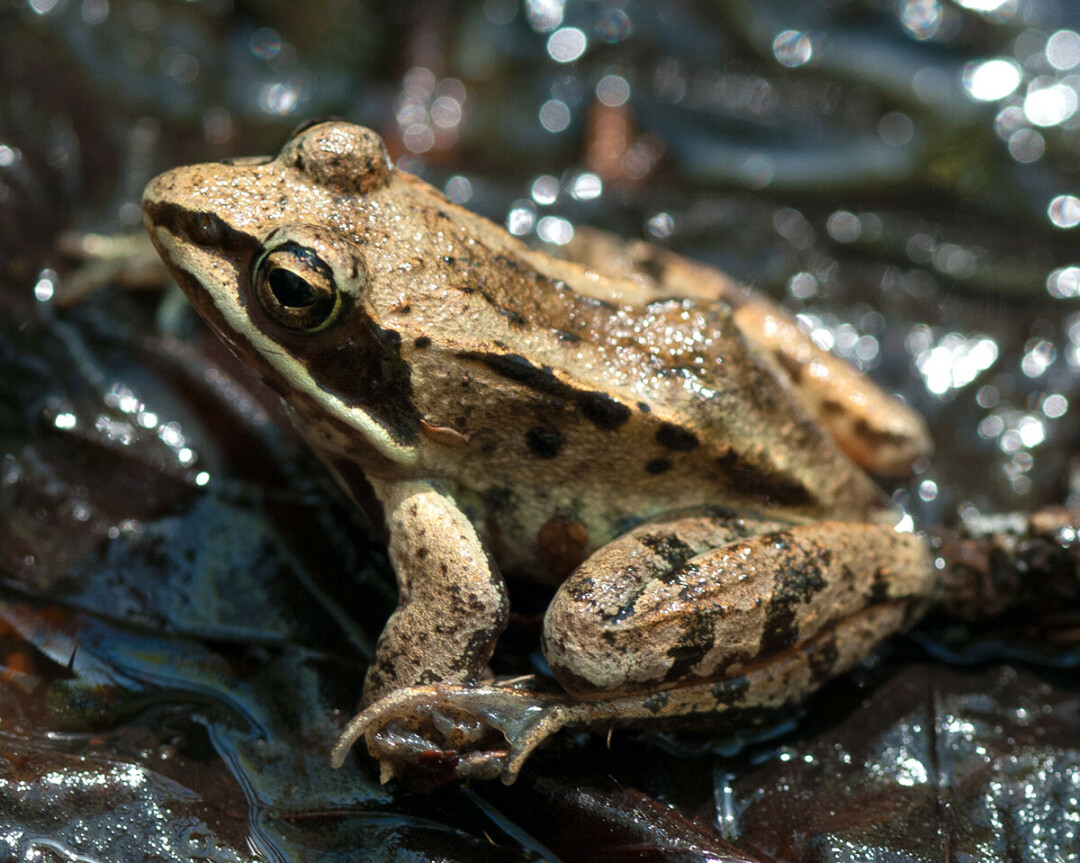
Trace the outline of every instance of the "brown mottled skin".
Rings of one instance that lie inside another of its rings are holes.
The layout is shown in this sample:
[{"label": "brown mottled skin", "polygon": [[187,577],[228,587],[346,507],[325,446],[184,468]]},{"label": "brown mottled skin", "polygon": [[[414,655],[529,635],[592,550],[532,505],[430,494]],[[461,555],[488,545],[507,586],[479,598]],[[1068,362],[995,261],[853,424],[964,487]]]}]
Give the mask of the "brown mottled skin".
[{"label": "brown mottled skin", "polygon": [[[883,496],[850,457],[871,468],[895,471],[926,449],[922,421],[811,344],[776,307],[717,273],[640,244],[614,245],[589,267],[536,252],[417,179],[393,170],[375,133],[343,123],[323,123],[298,131],[275,159],[177,168],[152,182],[144,195],[145,222],[157,248],[200,313],[285,400],[310,444],[358,499],[373,490],[383,508],[401,595],[365,684],[364,704],[334,758],[363,734],[387,775],[408,773],[432,751],[454,776],[514,776],[531,748],[562,725],[644,721],[795,700],[862,657],[879,640],[903,625],[929,592],[928,568],[919,538],[894,531]],[[545,652],[566,694],[479,681],[509,612],[503,574],[559,584],[544,624]]]}]

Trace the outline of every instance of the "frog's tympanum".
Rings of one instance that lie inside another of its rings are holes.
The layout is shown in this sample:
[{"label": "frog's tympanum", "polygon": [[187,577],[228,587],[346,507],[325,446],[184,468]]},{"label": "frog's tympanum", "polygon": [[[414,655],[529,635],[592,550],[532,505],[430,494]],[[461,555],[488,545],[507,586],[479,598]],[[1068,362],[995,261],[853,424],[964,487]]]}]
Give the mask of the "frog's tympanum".
[{"label": "frog's tympanum", "polygon": [[[693,720],[738,707],[771,708],[794,702],[853,664],[922,611],[933,584],[921,538],[898,530],[887,500],[863,471],[901,473],[928,444],[919,418],[810,342],[782,310],[720,273],[653,247],[582,233],[562,259],[537,252],[410,175],[393,170],[380,137],[359,126],[327,121],[298,130],[277,157],[180,167],[152,181],[144,196],[145,223],[159,252],[196,308],[239,356],[281,394],[304,437],[356,501],[378,501],[399,586],[399,605],[385,626],[363,687],[363,705],[331,756],[338,765],[362,735],[386,778],[430,768],[451,776],[514,779],[533,747],[562,727],[597,728]],[[505,577],[530,579],[551,586],[541,645],[559,687],[532,679],[497,680],[485,670],[510,612]]]}]

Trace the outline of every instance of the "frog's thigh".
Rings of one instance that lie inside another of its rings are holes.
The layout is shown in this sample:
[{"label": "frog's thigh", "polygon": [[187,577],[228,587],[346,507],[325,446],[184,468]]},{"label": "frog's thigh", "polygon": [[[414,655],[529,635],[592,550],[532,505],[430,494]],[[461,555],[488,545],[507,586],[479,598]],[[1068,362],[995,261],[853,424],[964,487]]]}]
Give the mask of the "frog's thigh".
[{"label": "frog's thigh", "polygon": [[890,476],[906,476],[916,458],[932,451],[932,443],[924,420],[917,412],[883,390],[848,363],[816,345],[787,312],[765,297],[748,295],[747,300],[735,308],[735,320],[743,335],[764,355],[771,356],[790,379],[805,406],[827,430],[843,451],[864,469]]},{"label": "frog's thigh", "polygon": [[[902,628],[932,590],[931,570],[921,538],[874,524],[829,522],[783,527],[750,537],[721,540],[704,552],[678,540],[678,522],[641,526],[594,554],[560,587],[545,616],[544,652],[559,682],[573,695],[589,698],[658,690],[746,674],[749,669],[822,639],[835,639],[835,648],[823,655],[860,655],[895,630]],[[822,668],[822,679],[842,669]],[[855,637],[860,645],[845,643]]]},{"label": "frog's thigh", "polygon": [[491,561],[471,522],[450,497],[427,482],[403,482],[381,486],[373,483],[384,507],[389,535],[388,552],[398,580],[399,604],[388,620],[378,641],[375,658],[365,680],[363,703],[369,704],[394,690],[416,684],[469,682],[475,680],[488,662],[497,639],[507,624],[509,605],[504,580]]}]

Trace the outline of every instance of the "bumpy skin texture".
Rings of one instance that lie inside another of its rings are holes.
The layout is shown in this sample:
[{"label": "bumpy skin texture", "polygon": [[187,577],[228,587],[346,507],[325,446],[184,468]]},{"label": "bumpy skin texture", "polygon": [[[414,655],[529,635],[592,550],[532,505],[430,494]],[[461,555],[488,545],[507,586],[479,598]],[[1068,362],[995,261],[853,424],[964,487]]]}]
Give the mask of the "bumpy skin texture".
[{"label": "bumpy skin texture", "polygon": [[[382,507],[401,595],[365,684],[366,709],[350,726],[336,757],[362,734],[388,774],[404,775],[436,751],[447,775],[513,777],[530,748],[562,725],[665,719],[742,705],[783,703],[842,670],[907,620],[929,591],[928,568],[918,539],[893,532],[882,495],[850,458],[876,469],[896,472],[927,447],[919,419],[812,345],[775,306],[718,273],[640,244],[618,244],[600,234],[576,251],[587,267],[530,250],[498,227],[451,203],[429,185],[393,170],[375,133],[340,122],[300,129],[276,158],[178,168],[152,182],[143,196],[147,227],[159,251],[200,313],[288,403],[299,429],[356,500],[376,498]],[[508,616],[503,573],[558,584],[574,571],[554,596],[545,626],[545,649],[570,696],[477,682]]]}]

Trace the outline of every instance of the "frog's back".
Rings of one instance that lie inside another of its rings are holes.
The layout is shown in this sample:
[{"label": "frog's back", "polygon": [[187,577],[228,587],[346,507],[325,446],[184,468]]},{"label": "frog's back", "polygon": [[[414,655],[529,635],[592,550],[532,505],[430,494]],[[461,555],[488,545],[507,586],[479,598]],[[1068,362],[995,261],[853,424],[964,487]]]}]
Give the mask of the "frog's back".
[{"label": "frog's back", "polygon": [[634,283],[609,279],[533,252],[488,223],[488,233],[460,226],[450,205],[441,212],[441,226],[429,233],[444,245],[429,252],[439,260],[439,273],[426,292],[413,292],[409,313],[412,338],[402,340],[420,386],[414,394],[426,423],[453,431],[463,445],[443,448],[424,466],[454,483],[479,524],[488,525],[508,557],[520,556],[545,526],[557,524],[587,535],[587,547],[597,547],[628,523],[681,507],[716,505],[805,519],[874,517],[883,507],[881,493],[814,422],[768,359],[752,353],[724,302],[694,299],[624,302],[638,293]]}]

